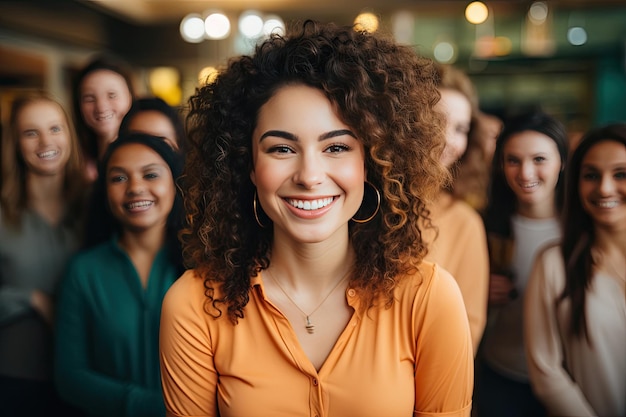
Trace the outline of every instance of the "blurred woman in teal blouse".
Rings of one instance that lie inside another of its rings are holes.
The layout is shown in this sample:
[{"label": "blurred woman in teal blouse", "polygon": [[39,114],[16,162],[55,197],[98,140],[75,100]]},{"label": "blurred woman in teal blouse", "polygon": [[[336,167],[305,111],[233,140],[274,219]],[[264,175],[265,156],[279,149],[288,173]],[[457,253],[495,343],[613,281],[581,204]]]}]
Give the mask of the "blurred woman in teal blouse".
[{"label": "blurred woman in teal blouse", "polygon": [[165,411],[161,391],[158,352],[159,321],[163,296],[182,271],[181,252],[176,234],[181,224],[181,196],[176,185],[182,166],[182,157],[161,138],[143,134],[133,133],[122,136],[110,145],[102,161],[98,178],[105,185],[94,189],[106,190],[107,211],[116,227],[108,241],[82,251],[72,258],[61,284],[57,321],[58,333],[55,357],[56,384],[62,397],[92,416],[141,417],[165,416]]}]

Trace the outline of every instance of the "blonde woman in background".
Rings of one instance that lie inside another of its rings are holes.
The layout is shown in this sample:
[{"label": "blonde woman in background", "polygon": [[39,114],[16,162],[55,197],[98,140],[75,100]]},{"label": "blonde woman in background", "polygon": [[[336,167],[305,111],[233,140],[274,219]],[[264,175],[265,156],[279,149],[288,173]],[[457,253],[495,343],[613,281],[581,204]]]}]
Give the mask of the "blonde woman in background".
[{"label": "blonde woman in background", "polygon": [[54,415],[72,416],[72,411],[58,400],[52,381],[53,327],[57,284],[70,257],[78,248],[84,200],[83,166],[78,141],[71,122],[61,104],[46,93],[34,93],[17,97],[12,104],[9,126],[2,141],[2,183],[0,203],[0,414],[7,417],[34,417]]}]

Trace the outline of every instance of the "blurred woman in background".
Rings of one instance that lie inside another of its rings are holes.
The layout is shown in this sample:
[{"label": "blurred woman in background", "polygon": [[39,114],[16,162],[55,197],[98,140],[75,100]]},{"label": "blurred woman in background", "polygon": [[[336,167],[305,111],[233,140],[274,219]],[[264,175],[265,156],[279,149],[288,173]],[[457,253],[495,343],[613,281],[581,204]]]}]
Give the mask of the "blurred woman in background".
[{"label": "blurred woman in background", "polygon": [[525,340],[531,385],[552,416],[626,416],[626,237],[626,124],[615,124],[590,130],[582,139],[573,153],[568,167],[566,197],[563,218],[563,243],[548,248],[539,255],[528,285],[525,303]]},{"label": "blurred woman in background", "polygon": [[9,125],[2,140],[2,184],[0,200],[0,414],[7,417],[32,417],[56,415],[71,415],[71,410],[59,402],[52,381],[52,362],[56,297],[57,284],[70,256],[78,249],[82,214],[84,210],[84,193],[85,185],[80,147],[72,124],[61,104],[46,93],[33,93],[16,98],[12,105]]}]

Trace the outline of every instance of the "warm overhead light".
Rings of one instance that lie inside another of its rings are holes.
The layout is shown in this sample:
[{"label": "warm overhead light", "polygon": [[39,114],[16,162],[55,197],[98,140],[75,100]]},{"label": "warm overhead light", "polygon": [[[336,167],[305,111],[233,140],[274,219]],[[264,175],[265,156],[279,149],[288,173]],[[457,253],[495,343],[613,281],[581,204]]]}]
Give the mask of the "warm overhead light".
[{"label": "warm overhead light", "polygon": [[231,26],[228,17],[221,13],[212,13],[206,17],[205,22],[205,30],[207,35],[209,39],[213,39],[217,40],[226,38],[230,34]]},{"label": "warm overhead light", "polygon": [[218,71],[215,67],[211,66],[207,66],[202,69],[199,73],[198,77],[199,85],[202,85],[201,86],[213,83],[216,79],[218,75]]},{"label": "warm overhead light", "polygon": [[465,16],[468,22],[475,24],[480,24],[486,21],[488,17],[489,13],[487,6],[483,2],[479,1],[476,1],[471,3],[466,7],[465,12]]},{"label": "warm overhead light", "polygon": [[546,2],[542,1],[535,1],[530,7],[528,13],[528,17],[531,22],[535,24],[541,24],[545,22],[548,16],[548,7]]},{"label": "warm overhead light", "polygon": [[156,96],[160,97],[170,105],[174,106],[180,104],[182,97],[182,91],[180,87],[180,73],[176,68],[170,67],[156,67],[149,74],[149,85],[152,93]]},{"label": "warm overhead light", "polygon": [[258,12],[250,10],[240,15],[238,27],[241,34],[248,38],[255,38],[262,34],[264,22],[261,16]]},{"label": "warm overhead light", "polygon": [[200,42],[204,40],[205,32],[205,28],[204,21],[199,14],[191,13],[193,14],[189,14],[182,19],[180,26],[180,31],[181,35],[185,41],[192,43],[196,43]]},{"label": "warm overhead light", "polygon": [[375,32],[378,28],[379,24],[379,20],[377,16],[372,13],[366,12],[367,13],[362,13],[357,16],[354,21],[354,26],[355,30],[368,32],[371,33]]},{"label": "warm overhead light", "polygon": [[263,26],[263,34],[266,36],[276,33],[276,34],[285,35],[285,25],[283,20],[279,16],[275,15],[267,15],[265,19]]}]

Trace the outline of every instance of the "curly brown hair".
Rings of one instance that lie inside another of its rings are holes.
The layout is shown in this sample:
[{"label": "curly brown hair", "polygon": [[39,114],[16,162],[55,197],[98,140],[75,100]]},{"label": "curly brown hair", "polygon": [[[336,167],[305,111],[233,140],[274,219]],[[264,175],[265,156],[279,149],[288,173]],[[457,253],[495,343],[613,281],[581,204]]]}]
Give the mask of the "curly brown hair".
[{"label": "curly brown hair", "polygon": [[[410,47],[398,45],[388,36],[357,31],[352,28],[307,21],[291,35],[274,35],[256,47],[254,55],[232,58],[214,82],[199,88],[189,101],[190,108],[186,120],[190,147],[183,176],[188,226],[181,235],[186,266],[195,269],[204,280],[208,300],[215,308],[219,304],[227,305],[229,318],[235,323],[244,316],[244,308],[249,299],[250,278],[269,265],[273,234],[271,226],[262,228],[257,224],[253,210],[254,188],[249,175],[253,168],[251,139],[259,110],[282,86],[299,84],[321,90],[336,109],[339,116],[357,135],[364,145],[368,180],[381,191],[380,211],[372,221],[364,224],[351,223],[349,230],[357,259],[350,284],[361,289],[369,307],[380,293],[386,295],[389,304],[399,276],[416,268],[428,251],[418,223],[430,225],[428,206],[447,179],[446,170],[439,161],[444,144],[444,118],[433,108],[440,98],[435,81],[435,70],[432,61],[418,56]],[[217,285],[221,285],[220,298],[214,290]]]}]

